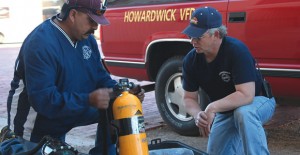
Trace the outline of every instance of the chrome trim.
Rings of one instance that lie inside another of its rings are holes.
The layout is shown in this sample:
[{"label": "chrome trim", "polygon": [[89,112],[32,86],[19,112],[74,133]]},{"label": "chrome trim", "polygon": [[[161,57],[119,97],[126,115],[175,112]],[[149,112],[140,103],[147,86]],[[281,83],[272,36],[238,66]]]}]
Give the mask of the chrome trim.
[{"label": "chrome trim", "polygon": [[[261,71],[264,76],[274,77],[278,77],[295,78],[300,78],[300,69],[290,69],[272,68],[260,68]],[[135,62],[125,61],[121,61],[105,60],[108,67],[109,66],[115,66],[129,68],[134,68],[145,69],[145,63],[141,62]]]},{"label": "chrome trim", "polygon": [[300,78],[300,69],[287,69],[271,68],[260,68],[261,71],[264,76],[274,77],[278,77],[295,78]]},{"label": "chrome trim", "polygon": [[134,64],[144,65],[146,63],[144,62],[140,62],[126,61],[112,60],[103,60],[106,62],[111,63],[109,62],[114,63],[121,63]]},{"label": "chrome trim", "polygon": [[106,60],[105,60],[104,59],[106,66],[115,66],[129,68],[138,68],[142,69],[145,68],[145,63],[141,62],[137,62],[123,61]]},{"label": "chrome trim", "polygon": [[288,69],[274,68],[260,68],[260,70],[265,71],[277,71],[290,72],[300,72],[300,69]]},{"label": "chrome trim", "polygon": [[[290,69],[274,68],[260,68],[260,70],[265,71],[276,71],[291,72],[300,72],[300,69]],[[105,60],[105,62],[120,63],[128,64],[132,64],[145,65],[145,62],[138,62],[126,61],[110,60]]]}]

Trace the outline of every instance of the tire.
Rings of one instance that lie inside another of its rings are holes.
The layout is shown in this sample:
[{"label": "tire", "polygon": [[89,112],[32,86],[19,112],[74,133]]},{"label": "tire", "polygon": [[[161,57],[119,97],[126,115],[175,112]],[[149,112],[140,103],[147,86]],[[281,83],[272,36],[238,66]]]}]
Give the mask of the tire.
[{"label": "tire", "polygon": [[[183,95],[182,80],[182,69],[183,57],[176,56],[178,57],[173,57],[168,60],[163,64],[158,73],[155,86],[155,94],[157,106],[160,113],[162,117],[166,124],[170,126],[173,130],[181,135],[188,136],[199,136],[199,129],[195,125],[193,117],[188,114],[185,109],[182,99]],[[207,96],[205,92],[200,89],[199,94],[202,103],[201,109],[205,109],[209,101]]]}]

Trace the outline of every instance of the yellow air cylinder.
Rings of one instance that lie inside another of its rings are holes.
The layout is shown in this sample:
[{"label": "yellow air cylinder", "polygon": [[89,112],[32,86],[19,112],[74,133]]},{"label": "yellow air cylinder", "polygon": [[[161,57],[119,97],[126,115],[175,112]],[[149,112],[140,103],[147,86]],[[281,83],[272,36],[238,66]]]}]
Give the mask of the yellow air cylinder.
[{"label": "yellow air cylinder", "polygon": [[113,104],[113,112],[114,120],[118,122],[119,126],[119,154],[122,155],[147,155],[149,154],[148,149],[148,144],[147,137],[145,131],[144,117],[143,116],[142,105],[140,101],[135,95],[131,94],[127,91],[123,91],[121,95],[117,97]]}]

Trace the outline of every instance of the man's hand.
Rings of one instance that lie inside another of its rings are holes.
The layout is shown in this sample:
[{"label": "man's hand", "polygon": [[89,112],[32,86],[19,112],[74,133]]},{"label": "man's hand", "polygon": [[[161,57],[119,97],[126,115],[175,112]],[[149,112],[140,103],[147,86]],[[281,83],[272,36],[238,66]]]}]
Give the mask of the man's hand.
[{"label": "man's hand", "polygon": [[110,97],[110,93],[114,92],[112,88],[101,88],[99,89],[98,89],[94,91],[89,94],[89,101],[91,105],[99,109],[107,109],[109,105]]},{"label": "man's hand", "polygon": [[141,88],[141,86],[140,85],[136,85],[134,88],[130,89],[129,93],[130,92],[132,94],[136,95],[140,101],[141,102],[143,102],[145,96],[144,92],[145,94],[145,90]]},{"label": "man's hand", "polygon": [[140,92],[136,95],[139,99],[142,104],[143,101],[145,96],[144,92],[145,94],[145,90],[143,89],[141,89],[141,92]]},{"label": "man's hand", "polygon": [[207,114],[203,111],[199,111],[201,112],[198,112],[196,116],[194,116],[196,126],[200,127],[199,128],[199,132],[202,133],[200,134],[206,137],[209,135],[208,127],[209,121],[208,123],[208,118]]},{"label": "man's hand", "polygon": [[201,111],[198,113],[197,114],[194,118],[195,118],[195,122],[196,126],[201,127],[206,127],[207,125],[207,117],[204,111]]},{"label": "man's hand", "polygon": [[215,113],[203,111],[201,111],[193,118],[195,118],[195,122],[196,126],[200,127],[199,128],[199,131],[203,136],[208,137],[210,133],[211,126],[213,122],[215,115]]}]

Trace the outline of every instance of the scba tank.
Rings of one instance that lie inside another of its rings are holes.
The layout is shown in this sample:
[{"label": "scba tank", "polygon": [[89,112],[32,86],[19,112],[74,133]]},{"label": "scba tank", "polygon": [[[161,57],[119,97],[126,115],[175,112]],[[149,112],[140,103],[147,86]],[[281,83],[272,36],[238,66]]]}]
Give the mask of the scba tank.
[{"label": "scba tank", "polygon": [[130,87],[133,87],[133,84],[128,83],[128,80],[124,82],[120,80],[120,85],[122,92],[115,100],[113,104],[113,112],[114,122],[118,124],[119,150],[120,155],[149,155],[148,148],[148,143],[146,134],[143,114],[142,105],[139,99],[134,95],[129,92]]}]

